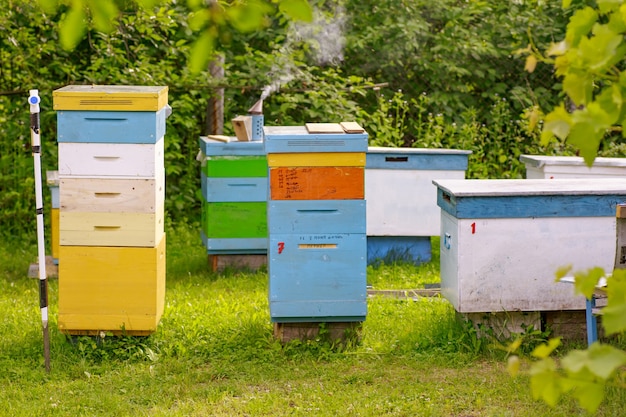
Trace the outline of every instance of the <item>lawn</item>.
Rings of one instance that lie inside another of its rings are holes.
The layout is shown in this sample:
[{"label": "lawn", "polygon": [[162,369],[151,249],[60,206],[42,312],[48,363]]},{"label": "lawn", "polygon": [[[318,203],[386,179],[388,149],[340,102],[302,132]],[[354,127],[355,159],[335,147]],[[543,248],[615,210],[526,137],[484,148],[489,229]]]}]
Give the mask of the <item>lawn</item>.
[{"label": "lawn", "polygon": [[[450,304],[440,297],[397,298],[378,296],[369,298],[367,319],[363,325],[360,343],[340,345],[320,337],[316,340],[281,344],[273,336],[267,301],[267,273],[227,271],[220,275],[209,271],[203,246],[194,227],[168,228],[166,308],[157,333],[147,337],[67,338],[56,330],[57,280],[49,280],[51,318],[51,373],[44,372],[37,280],[27,277],[28,266],[36,258],[36,245],[19,240],[0,243],[0,416],[272,416],[295,415],[344,416],[576,416],[585,414],[572,400],[564,400],[555,409],[532,399],[527,374],[512,379],[505,370],[506,355],[488,339],[478,339],[471,327],[458,321]],[[433,261],[420,267],[403,264],[368,267],[368,283],[375,289],[398,289],[419,288],[438,282],[438,240],[434,243]],[[598,416],[622,416],[626,403],[624,390],[611,388]]]}]

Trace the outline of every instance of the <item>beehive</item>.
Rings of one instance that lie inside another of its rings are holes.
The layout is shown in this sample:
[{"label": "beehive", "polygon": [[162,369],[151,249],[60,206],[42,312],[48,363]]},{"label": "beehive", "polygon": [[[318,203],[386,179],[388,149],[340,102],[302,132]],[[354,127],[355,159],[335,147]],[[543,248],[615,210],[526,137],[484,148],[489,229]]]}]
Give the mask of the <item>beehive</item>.
[{"label": "beehive", "polygon": [[368,262],[372,263],[378,260],[391,261],[403,260],[418,264],[431,260],[431,236],[439,236],[440,226],[440,211],[436,201],[437,189],[431,182],[436,179],[463,179],[468,166],[469,151],[448,149],[369,147],[366,155],[365,178],[365,198],[367,202],[367,232]]},{"label": "beehive", "polygon": [[526,179],[555,179],[578,178],[587,178],[592,177],[597,178],[626,177],[626,159],[622,158],[618,158],[596,157],[591,167],[587,166],[582,157],[569,156],[520,155],[520,161],[524,163],[526,168]]},{"label": "beehive", "polygon": [[267,161],[262,142],[223,142],[203,136],[199,138],[201,166],[201,190],[203,198],[201,212],[201,237],[209,255],[258,254],[265,254],[267,250]]},{"label": "beehive", "polygon": [[314,323],[325,322],[329,323],[362,322],[366,316],[366,252],[364,178],[365,153],[367,149],[367,132],[349,133],[345,132],[325,133],[310,132],[305,126],[283,126],[279,127],[265,127],[265,149],[268,155],[269,175],[268,230],[269,239],[268,256],[270,317],[277,324],[310,322]]},{"label": "beehive", "polygon": [[59,152],[59,254],[66,259],[59,266],[59,330],[71,334],[97,334],[102,331],[135,335],[146,335],[155,331],[163,311],[165,291],[165,248],[164,215],[165,186],[164,151],[165,120],[168,114],[167,87],[135,86],[68,86],[53,92],[54,107],[57,111]]},{"label": "beehive", "polygon": [[575,272],[598,266],[612,271],[615,254],[615,208],[617,204],[626,201],[626,181],[618,179],[546,179],[540,180],[438,180],[434,182],[438,189],[438,204],[441,208],[441,292],[460,313],[493,312],[585,310],[585,299],[581,296],[575,296],[571,287],[555,281],[555,273],[560,268],[570,264]]}]

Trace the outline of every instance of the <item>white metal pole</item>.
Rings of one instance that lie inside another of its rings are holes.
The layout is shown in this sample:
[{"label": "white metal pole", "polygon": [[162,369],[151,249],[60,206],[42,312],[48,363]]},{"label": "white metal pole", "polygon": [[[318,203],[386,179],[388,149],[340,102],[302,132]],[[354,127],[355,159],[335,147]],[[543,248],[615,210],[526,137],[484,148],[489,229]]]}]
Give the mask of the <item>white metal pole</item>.
[{"label": "white metal pole", "polygon": [[38,90],[30,90],[28,100],[30,107],[30,118],[31,144],[34,161],[35,187],[37,228],[38,248],[39,278],[39,291],[44,347],[44,359],[46,372],[50,372],[50,350],[48,324],[48,304],[46,264],[44,226],[44,216],[42,192],[41,153],[40,128],[40,98],[38,94]]}]

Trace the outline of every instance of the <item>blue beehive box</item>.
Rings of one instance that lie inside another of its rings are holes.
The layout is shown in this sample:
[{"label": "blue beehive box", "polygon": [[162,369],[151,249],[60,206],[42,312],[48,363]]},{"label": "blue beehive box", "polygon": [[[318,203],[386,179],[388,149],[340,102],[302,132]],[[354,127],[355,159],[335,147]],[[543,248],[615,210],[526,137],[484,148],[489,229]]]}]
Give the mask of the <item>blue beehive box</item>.
[{"label": "blue beehive box", "polygon": [[62,110],[57,113],[58,130],[58,142],[120,143],[154,144],[165,135],[167,118],[169,110],[166,106],[155,112],[143,111],[82,111]]}]

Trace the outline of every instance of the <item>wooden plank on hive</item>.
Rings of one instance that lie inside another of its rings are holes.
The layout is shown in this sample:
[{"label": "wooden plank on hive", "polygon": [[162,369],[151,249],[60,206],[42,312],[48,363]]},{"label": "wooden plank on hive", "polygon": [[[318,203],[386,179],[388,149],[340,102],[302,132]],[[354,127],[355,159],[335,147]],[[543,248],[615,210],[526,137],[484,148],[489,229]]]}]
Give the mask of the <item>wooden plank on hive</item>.
[{"label": "wooden plank on hive", "polygon": [[345,132],[346,133],[364,133],[365,131],[358,123],[354,122],[341,122],[340,125]]},{"label": "wooden plank on hive", "polygon": [[305,125],[308,133],[345,133],[343,129],[340,124],[336,123],[306,123]]}]

